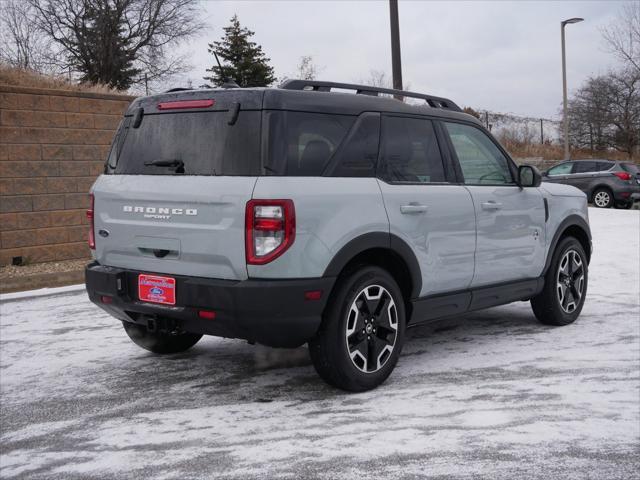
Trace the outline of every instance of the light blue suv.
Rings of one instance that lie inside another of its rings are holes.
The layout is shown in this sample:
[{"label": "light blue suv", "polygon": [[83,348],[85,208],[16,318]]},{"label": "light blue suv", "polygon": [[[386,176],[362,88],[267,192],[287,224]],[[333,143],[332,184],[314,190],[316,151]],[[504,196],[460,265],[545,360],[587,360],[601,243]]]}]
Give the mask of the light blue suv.
[{"label": "light blue suv", "polygon": [[[396,365],[408,326],[515,301],[530,300],[536,317],[546,324],[565,325],[578,318],[586,297],[591,241],[585,194],[569,185],[542,184],[539,172],[532,166],[517,167],[491,134],[450,100],[416,93],[345,84],[295,80],[274,89],[218,89],[175,91],[138,99],[129,108],[115,138],[103,174],[92,187],[89,242],[95,259],[85,270],[90,299],[122,322],[133,342],[156,353],[176,353],[192,347],[204,334],[243,339],[275,347],[295,347],[308,343],[313,364],[321,377],[334,386],[354,392],[374,388],[385,380]],[[425,101],[423,106],[399,102],[388,94]]]}]

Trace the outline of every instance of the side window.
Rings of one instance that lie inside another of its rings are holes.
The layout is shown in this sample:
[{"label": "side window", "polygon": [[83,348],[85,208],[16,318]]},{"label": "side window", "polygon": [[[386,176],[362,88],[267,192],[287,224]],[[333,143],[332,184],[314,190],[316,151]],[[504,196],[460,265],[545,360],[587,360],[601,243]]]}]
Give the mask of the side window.
[{"label": "side window", "polygon": [[464,184],[514,184],[513,178],[507,159],[489,137],[479,129],[468,125],[453,123],[445,123],[459,162],[464,178]]},{"label": "side window", "polygon": [[566,175],[571,173],[573,166],[573,162],[568,162],[553,167],[548,170],[547,174],[551,176],[558,175]]},{"label": "side window", "polygon": [[574,166],[573,173],[588,173],[597,171],[597,166],[596,162],[592,161],[575,161]]},{"label": "side window", "polygon": [[267,171],[272,174],[290,176],[318,176],[322,174],[329,161],[353,124],[355,117],[351,116],[287,111],[269,111],[267,115],[268,131],[268,153],[265,163]]},{"label": "side window", "polygon": [[395,182],[425,183],[444,182],[445,176],[442,158],[432,122],[424,119],[388,116],[383,118],[383,135],[381,149],[381,165],[379,171],[380,177],[388,181]]},{"label": "side window", "polygon": [[607,171],[611,169],[614,165],[613,163],[607,162],[597,162],[597,165],[598,171]]},{"label": "side window", "polygon": [[124,140],[132,117],[126,117],[119,123],[111,145],[107,159],[107,167],[110,169],[115,169],[117,165],[117,162],[122,146]]},{"label": "side window", "polygon": [[380,131],[380,113],[367,112],[360,115],[349,133],[324,171],[324,176],[343,177],[374,177],[379,145]]}]

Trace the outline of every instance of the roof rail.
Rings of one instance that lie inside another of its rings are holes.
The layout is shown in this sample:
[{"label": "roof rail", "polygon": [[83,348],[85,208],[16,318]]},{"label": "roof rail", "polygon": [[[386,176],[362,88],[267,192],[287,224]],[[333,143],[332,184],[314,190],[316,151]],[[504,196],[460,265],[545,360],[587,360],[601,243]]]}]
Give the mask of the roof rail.
[{"label": "roof rail", "polygon": [[167,90],[163,93],[168,93],[172,92],[183,91],[193,90],[192,88],[178,87],[174,88],[172,88],[168,90]]},{"label": "roof rail", "polygon": [[459,106],[449,99],[414,92],[363,85],[333,82],[310,80],[296,80],[292,79],[282,83],[279,88],[290,90],[299,90],[329,92],[333,89],[338,89],[355,90],[356,94],[375,96],[382,94],[388,94],[398,96],[416,98],[425,100],[428,105],[434,108],[438,108],[461,112],[462,110]]}]

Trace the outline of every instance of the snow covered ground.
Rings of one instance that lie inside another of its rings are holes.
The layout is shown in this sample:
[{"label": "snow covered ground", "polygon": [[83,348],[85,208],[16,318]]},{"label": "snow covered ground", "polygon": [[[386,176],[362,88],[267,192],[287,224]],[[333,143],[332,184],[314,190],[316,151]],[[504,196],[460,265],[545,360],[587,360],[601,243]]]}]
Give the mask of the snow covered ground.
[{"label": "snow covered ground", "polygon": [[0,302],[0,476],[4,478],[76,479],[95,478],[203,479],[210,478],[251,479],[364,478],[617,479],[639,478],[640,464],[640,211],[590,210],[595,250],[591,265],[588,301],[577,323],[560,329],[544,326],[535,321],[528,303],[519,303],[471,314],[439,325],[412,330],[396,370],[384,386],[364,394],[345,394],[325,386],[315,374],[304,349],[280,351],[251,346],[241,341],[206,338],[188,353],[159,358],[132,345],[118,323],[88,302],[84,291]]}]

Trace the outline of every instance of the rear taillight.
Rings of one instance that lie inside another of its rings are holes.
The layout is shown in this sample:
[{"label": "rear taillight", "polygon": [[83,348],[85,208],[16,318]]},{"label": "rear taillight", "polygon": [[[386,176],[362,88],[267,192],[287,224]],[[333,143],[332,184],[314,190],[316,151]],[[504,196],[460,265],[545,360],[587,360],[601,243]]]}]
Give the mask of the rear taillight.
[{"label": "rear taillight", "polygon": [[89,221],[88,244],[90,249],[95,249],[95,244],[94,221],[94,195],[89,193],[90,199],[90,206],[86,213],[87,217]]},{"label": "rear taillight", "polygon": [[289,200],[250,200],[247,204],[245,218],[245,235],[246,259],[248,264],[259,265],[269,263],[284,253],[294,241],[295,235],[295,213],[293,201]]},{"label": "rear taillight", "polygon": [[631,180],[631,175],[627,172],[613,172],[614,174],[615,175],[622,180],[627,181]]}]

